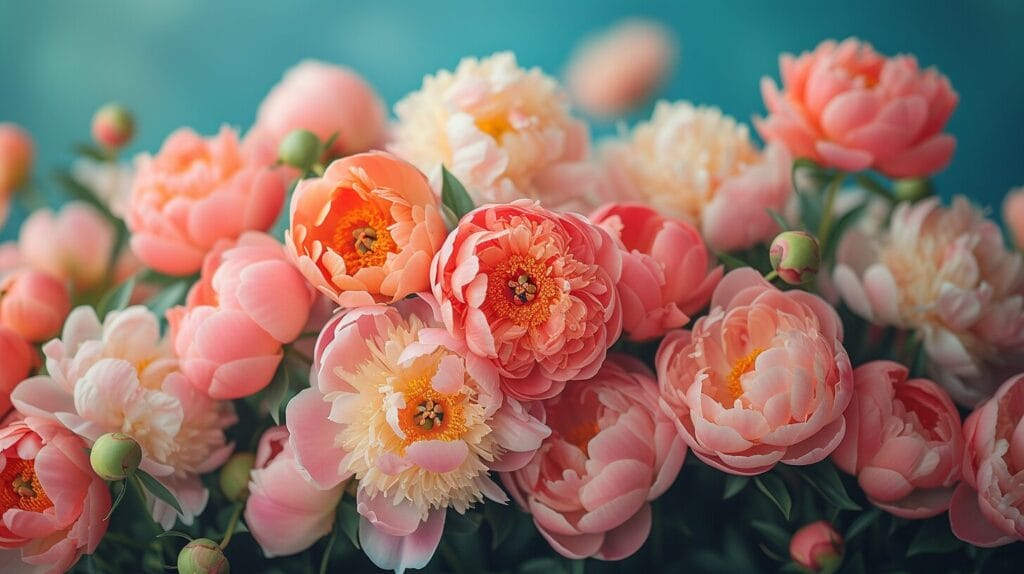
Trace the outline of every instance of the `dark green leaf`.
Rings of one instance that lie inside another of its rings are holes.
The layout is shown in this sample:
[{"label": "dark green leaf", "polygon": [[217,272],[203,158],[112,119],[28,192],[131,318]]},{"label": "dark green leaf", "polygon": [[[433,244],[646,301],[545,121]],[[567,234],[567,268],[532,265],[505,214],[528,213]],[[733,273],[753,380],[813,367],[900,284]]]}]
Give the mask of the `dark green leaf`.
[{"label": "dark green leaf", "polygon": [[776,551],[780,551],[788,552],[791,534],[778,525],[767,522],[756,520],[751,520],[750,526],[757,531],[763,541]]},{"label": "dark green leaf", "polygon": [[459,513],[453,510],[449,510],[446,517],[445,526],[445,531],[449,533],[460,534],[474,534],[479,528],[483,519],[483,515],[478,512],[473,512]]},{"label": "dark green leaf", "polygon": [[97,197],[93,191],[79,182],[67,170],[55,170],[53,176],[71,199],[76,199],[88,203],[97,209],[109,219],[113,221],[119,221],[110,211],[108,207]]},{"label": "dark green leaf", "polygon": [[727,269],[730,270],[750,266],[748,263],[737,257],[725,252],[715,252],[714,254],[717,259],[726,265]]},{"label": "dark green leaf", "polygon": [[733,475],[726,475],[725,484],[722,500],[727,500],[733,497],[742,491],[748,484],[750,480],[750,477]]},{"label": "dark green leaf", "polygon": [[136,282],[134,277],[130,277],[116,288],[109,292],[101,299],[96,308],[97,317],[102,321],[109,312],[122,310],[128,306],[135,287]]},{"label": "dark green leaf", "polygon": [[866,574],[867,572],[864,562],[863,554],[859,553],[856,553],[845,561],[841,570],[844,574]]},{"label": "dark green leaf", "polygon": [[443,205],[449,208],[458,220],[474,209],[474,205],[465,188],[457,178],[444,167],[442,167],[442,191],[441,196]]},{"label": "dark green leaf", "polygon": [[333,145],[336,141],[340,135],[340,132],[333,132],[327,140],[322,143],[321,150],[329,150]]},{"label": "dark green leaf", "polygon": [[192,541],[193,537],[185,533],[171,530],[157,534],[156,538],[172,537],[176,537],[186,539],[184,540]]},{"label": "dark green leaf", "polygon": [[804,229],[811,230],[812,233],[819,228],[824,209],[821,199],[820,194],[807,192],[797,192],[796,194],[800,210],[801,221]]},{"label": "dark green leaf", "polygon": [[183,513],[180,505],[172,493],[161,483],[156,479],[144,471],[137,469],[133,475],[139,482],[140,486],[144,488],[152,495],[174,508],[179,514]]},{"label": "dark green leaf", "polygon": [[808,574],[808,570],[805,569],[797,564],[793,562],[788,563],[783,565],[778,569],[781,574]]},{"label": "dark green leaf", "polygon": [[289,388],[289,373],[286,365],[280,365],[273,379],[264,391],[264,395],[269,413],[275,424],[280,424],[282,410],[285,405],[284,400]]},{"label": "dark green leaf", "polygon": [[792,229],[792,227],[782,214],[775,210],[770,208],[766,210],[779,227],[781,231],[787,231]]},{"label": "dark green leaf", "polygon": [[145,304],[152,312],[158,316],[163,316],[168,309],[181,304],[184,300],[190,285],[188,281],[179,281],[171,284],[147,300]]},{"label": "dark green leaf", "polygon": [[336,529],[331,532],[321,560],[319,571],[320,574],[327,574],[330,561],[331,554],[337,538],[337,531]]},{"label": "dark green leaf", "polygon": [[878,182],[872,177],[863,173],[859,173],[854,177],[859,185],[874,194],[884,198],[891,202],[895,202],[896,199],[891,191]]},{"label": "dark green leaf", "polygon": [[837,249],[844,232],[863,215],[869,204],[868,202],[864,202],[846,213],[837,220],[830,234],[830,238],[828,245],[824,246],[824,258],[827,262],[832,260]]},{"label": "dark green leaf", "polygon": [[797,474],[802,478],[828,502],[832,505],[843,510],[861,510],[861,507],[850,498],[837,471],[830,461],[825,461],[804,467]]},{"label": "dark green leaf", "polygon": [[784,482],[778,476],[768,473],[759,476],[754,479],[755,484],[759,490],[777,506],[787,520],[789,519],[792,503],[790,495]]},{"label": "dark green leaf", "polygon": [[128,488],[127,482],[123,481],[119,481],[120,489],[116,496],[110,509],[106,515],[103,520],[106,521],[108,520],[115,510],[121,503]]},{"label": "dark green leaf", "polygon": [[110,158],[108,154],[98,147],[91,144],[83,143],[77,143],[72,147],[77,154],[99,162],[107,162]]},{"label": "dark green leaf", "polygon": [[845,539],[849,541],[854,539],[869,528],[879,517],[882,513],[879,509],[875,508],[861,514],[854,520],[846,531],[845,535]]},{"label": "dark green leaf", "polygon": [[947,520],[944,516],[922,522],[920,527],[908,546],[907,557],[911,557],[923,554],[944,554],[957,550],[962,544],[952,533]]},{"label": "dark green leaf", "polygon": [[360,521],[360,517],[354,500],[349,496],[345,496],[338,508],[337,513],[336,525],[346,536],[355,548],[359,549],[360,547],[358,532]]},{"label": "dark green leaf", "polygon": [[484,505],[483,511],[492,533],[492,549],[498,548],[511,534],[515,528],[517,517],[517,511],[508,504],[501,504],[489,502]]},{"label": "dark green leaf", "polygon": [[763,543],[757,545],[764,554],[773,560],[780,562],[785,562],[789,560],[789,557],[779,553],[773,550]]},{"label": "dark green leaf", "polygon": [[561,562],[553,558],[535,558],[522,563],[518,570],[519,574],[566,574],[566,570]]}]

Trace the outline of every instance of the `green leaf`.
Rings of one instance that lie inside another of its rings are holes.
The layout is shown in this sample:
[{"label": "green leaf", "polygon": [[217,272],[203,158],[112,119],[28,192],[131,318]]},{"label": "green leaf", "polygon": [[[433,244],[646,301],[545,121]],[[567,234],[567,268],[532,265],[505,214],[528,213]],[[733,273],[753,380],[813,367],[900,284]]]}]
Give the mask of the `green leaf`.
[{"label": "green leaf", "polygon": [[850,498],[842,482],[841,478],[832,463],[827,460],[815,464],[803,467],[797,474],[803,479],[830,504],[842,510],[861,510],[861,507]]},{"label": "green leaf", "polygon": [[869,528],[882,514],[881,510],[876,508],[866,512],[862,513],[854,520],[846,531],[845,536],[846,542],[854,539]]},{"label": "green leaf", "polygon": [[72,199],[76,199],[88,203],[97,209],[109,219],[115,222],[121,222],[118,218],[112,214],[106,204],[101,201],[92,190],[82,184],[73,177],[70,172],[63,170],[57,170],[53,172],[53,176],[68,196]]},{"label": "green leaf", "polygon": [[792,229],[792,227],[789,222],[787,222],[784,216],[777,211],[770,208],[766,210],[779,227],[781,231],[788,231]]},{"label": "green leaf", "polygon": [[553,558],[534,558],[521,564],[518,570],[519,574],[567,574],[563,563]]},{"label": "green leaf", "polygon": [[911,557],[923,554],[943,554],[955,551],[961,547],[962,543],[952,534],[948,521],[945,517],[940,517],[923,522],[908,546],[907,557]]},{"label": "green leaf", "polygon": [[831,261],[833,258],[844,232],[863,215],[869,204],[868,202],[863,202],[862,204],[844,214],[835,224],[830,234],[830,238],[828,245],[824,246],[824,252],[823,256],[826,261]]},{"label": "green leaf", "polygon": [[86,143],[77,143],[72,146],[76,154],[101,162],[106,162],[110,160],[110,155],[98,147],[94,145]]},{"label": "green leaf", "polygon": [[897,201],[892,191],[886,188],[871,176],[863,173],[857,173],[855,177],[856,182],[862,187],[874,194],[884,198],[891,202],[895,203]]},{"label": "green leaf", "polygon": [[450,533],[459,534],[473,534],[478,531],[483,519],[483,515],[478,512],[472,512],[460,513],[453,510],[449,510],[446,517],[445,526],[445,531]]},{"label": "green leaf", "polygon": [[789,519],[792,503],[791,497],[785,484],[779,477],[774,474],[769,473],[758,476],[754,480],[755,484],[758,489],[777,506],[787,520]]},{"label": "green leaf", "polygon": [[132,475],[138,480],[140,486],[144,488],[151,494],[160,500],[166,503],[176,510],[180,514],[184,514],[180,505],[172,493],[161,483],[156,479],[141,469],[137,469]]},{"label": "green leaf", "polygon": [[442,165],[442,191],[441,196],[443,205],[449,208],[458,220],[474,209],[474,205],[465,188],[459,180],[444,167]]},{"label": "green leaf", "polygon": [[167,310],[183,302],[188,291],[190,285],[188,281],[179,281],[171,284],[147,300],[145,304],[152,312],[158,316],[163,316]]},{"label": "green leaf", "polygon": [[97,317],[102,321],[109,312],[122,310],[128,306],[135,287],[136,282],[134,277],[130,277],[116,288],[108,293],[101,299],[96,308]]},{"label": "green leaf", "polygon": [[192,536],[182,532],[173,530],[168,531],[157,534],[156,538],[175,537],[182,538],[189,541],[193,540]]},{"label": "green leaf", "polygon": [[743,490],[747,486],[750,481],[750,477],[733,475],[726,475],[725,484],[722,500],[727,500],[735,496]]},{"label": "green leaf", "polygon": [[337,538],[337,531],[336,529],[331,532],[321,560],[319,571],[320,574],[327,574],[330,561],[331,554]]},{"label": "green leaf", "polygon": [[286,404],[284,400],[288,391],[290,383],[288,369],[286,365],[282,364],[279,367],[273,379],[264,391],[264,395],[269,413],[275,424],[281,424],[281,412]]},{"label": "green leaf", "polygon": [[351,496],[345,496],[342,501],[337,512],[336,525],[341,530],[356,549],[360,548],[358,532],[360,521],[360,517],[355,503]]},{"label": "green leaf", "polygon": [[104,522],[108,520],[115,510],[121,503],[128,488],[127,482],[123,481],[119,481],[120,486],[120,490],[116,496],[110,509],[107,514],[104,518]]},{"label": "green leaf", "polygon": [[724,264],[727,266],[727,270],[731,270],[750,266],[748,263],[735,256],[725,252],[714,252],[715,257]]},{"label": "green leaf", "polygon": [[776,551],[781,550],[787,553],[791,537],[790,533],[781,527],[775,524],[763,521],[755,520],[751,520],[749,525],[761,535],[762,540],[769,544]]},{"label": "green leaf", "polygon": [[815,230],[819,228],[823,215],[824,208],[819,194],[798,191],[796,194],[800,210],[800,216],[804,229]]},{"label": "green leaf", "polygon": [[492,549],[496,549],[511,535],[515,528],[517,517],[517,511],[512,508],[509,504],[503,504],[488,502],[483,509],[485,518],[490,526],[492,534]]}]

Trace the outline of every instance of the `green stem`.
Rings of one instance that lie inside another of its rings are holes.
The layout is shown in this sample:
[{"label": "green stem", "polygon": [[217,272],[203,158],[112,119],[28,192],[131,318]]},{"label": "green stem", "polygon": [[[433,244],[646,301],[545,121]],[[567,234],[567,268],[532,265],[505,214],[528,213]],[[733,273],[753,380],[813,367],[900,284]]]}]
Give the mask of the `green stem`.
[{"label": "green stem", "polygon": [[240,502],[236,504],[236,508],[231,517],[223,539],[219,545],[222,550],[227,548],[230,542],[239,520],[242,510],[244,507],[244,502]]},{"label": "green stem", "polygon": [[452,572],[456,574],[461,574],[464,572],[458,555],[448,542],[444,540],[442,540],[439,547],[444,558],[451,568]]},{"label": "green stem", "polygon": [[764,275],[764,279],[769,282],[771,282],[775,280],[778,276],[778,272],[775,270],[773,270],[768,273]]},{"label": "green stem", "polygon": [[834,206],[837,195],[842,183],[846,177],[847,173],[839,171],[830,182],[826,190],[826,194],[824,210],[818,232],[818,238],[820,246],[824,250],[829,238],[834,218]]},{"label": "green stem", "polygon": [[892,192],[879,183],[874,178],[862,173],[856,175],[855,178],[858,184],[872,193],[887,200],[891,203],[895,203],[896,199]]}]

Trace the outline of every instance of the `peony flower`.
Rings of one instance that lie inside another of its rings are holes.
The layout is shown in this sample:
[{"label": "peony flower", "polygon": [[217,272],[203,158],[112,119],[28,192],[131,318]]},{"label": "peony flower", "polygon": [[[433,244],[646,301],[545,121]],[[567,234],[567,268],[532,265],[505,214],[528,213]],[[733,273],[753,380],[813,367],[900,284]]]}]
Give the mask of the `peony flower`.
[{"label": "peony flower", "polygon": [[792,537],[790,543],[790,555],[793,562],[812,572],[819,572],[835,566],[842,555],[843,539],[829,522],[823,520],[804,525]]},{"label": "peony flower", "polygon": [[665,215],[684,218],[698,226],[712,249],[726,251],[743,249],[772,238],[780,229],[767,210],[784,211],[792,196],[790,156],[782,148],[771,146],[761,153],[750,139],[747,127],[724,115],[717,108],[696,107],[684,101],[674,103],[658,102],[650,120],[637,125],[627,137],[606,143],[602,150],[603,159],[612,181],[614,192],[620,201],[637,201],[651,205]]},{"label": "peony flower", "polygon": [[874,324],[913,330],[923,340],[929,375],[963,405],[972,405],[991,394],[1000,380],[1024,369],[1024,265],[1021,254],[1007,251],[999,227],[987,219],[963,197],[956,198],[951,207],[941,207],[938,198],[897,205],[887,230],[873,237],[852,229],[843,236],[833,277],[840,294],[853,311]]},{"label": "peony flower", "polygon": [[278,426],[266,430],[260,439],[255,466],[250,476],[248,497],[245,510],[245,523],[268,558],[294,554],[306,550],[331,530],[335,519],[335,512],[346,484],[342,483],[326,490],[318,488],[303,473],[297,465],[293,449],[289,442],[289,432],[284,426]]},{"label": "peony flower", "polygon": [[10,273],[0,279],[0,324],[14,331],[27,341],[35,343],[42,342],[58,334],[71,308],[68,290],[62,282],[45,273],[25,268]]},{"label": "peony flower", "polygon": [[552,432],[528,465],[512,473],[503,474],[503,482],[520,505],[531,514],[539,531],[558,553],[573,559],[596,557],[603,560],[621,560],[635,553],[643,544],[651,530],[651,502],[665,492],[674,481],[683,463],[686,448],[671,419],[659,408],[656,382],[651,371],[630,356],[610,356],[593,379],[569,383],[561,394],[542,402]]},{"label": "peony flower", "polygon": [[116,233],[109,221],[95,208],[86,203],[75,201],[63,206],[57,215],[47,208],[36,211],[26,219],[21,228],[18,242],[25,263],[62,280],[70,281],[76,291],[86,291],[101,286],[108,278],[114,252]]},{"label": "peony flower", "polygon": [[980,405],[965,421],[964,432],[966,443],[963,464],[963,480],[954,493],[950,509],[950,520],[953,532],[958,538],[976,546],[989,547],[999,546],[1024,539],[1024,420],[1024,373],[1006,380],[992,397]]},{"label": "peony flower", "polygon": [[84,442],[60,425],[45,419],[30,417],[0,427],[0,558],[0,563],[6,573],[38,573],[57,574],[68,571],[83,554],[92,554],[107,530],[106,515],[110,512],[111,500],[107,484],[92,472]]},{"label": "peony flower", "polygon": [[594,376],[621,331],[622,310],[615,287],[620,277],[621,257],[616,243],[607,231],[574,214],[557,215],[528,200],[518,200],[510,204],[484,206],[466,215],[438,252],[431,271],[431,282],[445,325],[452,335],[465,342],[471,352],[493,361],[502,378],[503,391],[523,400],[551,397],[559,392],[566,381]]},{"label": "peony flower", "polygon": [[1005,198],[1003,204],[1003,220],[1010,232],[1010,237],[1018,251],[1024,251],[1024,188],[1017,188],[1010,191]]},{"label": "peony flower", "polygon": [[[194,389],[180,372],[167,339],[160,337],[159,319],[143,307],[132,307],[108,314],[101,325],[92,307],[75,308],[66,322],[61,337],[44,345],[47,374],[29,379],[17,386],[11,397],[15,407],[26,416],[56,420],[91,444],[108,431],[124,433],[137,441],[143,449],[142,470],[155,477],[174,494],[182,508],[181,520],[188,525],[205,508],[208,494],[198,475],[214,470],[229,457],[234,446],[226,443],[224,429],[236,421],[231,403],[212,401]],[[167,530],[173,526],[177,512],[169,505],[147,494],[147,503],[154,519]]]},{"label": "peony flower", "polygon": [[633,340],[642,341],[660,337],[670,330],[681,327],[688,322],[691,316],[705,307],[723,273],[722,266],[711,268],[714,262],[696,228],[684,221],[659,215],[654,209],[638,204],[607,204],[591,215],[591,220],[619,238],[623,252],[623,269],[618,289],[623,316],[623,331]]},{"label": "peony flower", "polygon": [[4,226],[9,208],[10,199],[14,192],[26,182],[31,172],[35,153],[34,146],[31,136],[18,125],[11,123],[0,123],[0,228]]},{"label": "peony flower", "polygon": [[81,157],[71,165],[71,175],[77,183],[89,189],[97,199],[107,207],[111,213],[120,218],[125,218],[132,191],[136,171],[133,163],[123,162],[103,162]]},{"label": "peony flower", "polygon": [[290,440],[297,462],[320,489],[333,489],[353,475],[358,481],[357,508],[361,516],[359,535],[362,549],[382,569],[422,568],[428,562],[438,544],[447,508],[462,513],[485,498],[505,503],[507,497],[489,475],[489,471],[513,471],[527,462],[550,431],[514,398],[501,396],[498,374],[491,362],[469,353],[463,344],[447,335],[427,301],[410,299],[393,307],[367,306],[338,314],[322,331],[314,356],[311,388],[302,391],[288,403],[287,418]]},{"label": "peony flower", "polygon": [[842,340],[842,325],[836,311],[817,296],[798,290],[781,292],[749,267],[727,273],[713,294],[710,314],[695,321],[692,331],[673,331],[666,336],[657,353],[656,362],[663,406],[675,415],[677,427],[694,454],[713,467],[736,475],[756,475],[767,471],[779,462],[794,465],[810,465],[827,457],[842,441],[846,428],[843,415],[853,393],[853,374]]},{"label": "peony flower", "polygon": [[423,175],[409,164],[385,152],[370,152],[335,161],[326,170],[323,177],[303,180],[296,187],[291,204],[290,227],[286,235],[288,253],[307,280],[320,291],[345,308],[378,303],[392,303],[416,292],[427,290],[430,262],[447,234],[438,200]]},{"label": "peony flower", "polygon": [[130,142],[135,132],[135,121],[133,115],[122,105],[110,102],[97,110],[92,119],[91,126],[91,134],[95,143],[108,150],[118,150]]},{"label": "peony flower", "polygon": [[556,82],[536,68],[525,70],[519,67],[513,53],[503,52],[484,59],[464,58],[453,73],[446,70],[425,78],[420,91],[410,94],[395,105],[398,120],[390,150],[427,173],[435,173],[442,164],[461,181],[477,204],[502,203],[525,197],[541,199],[547,207],[557,207],[558,202],[573,195],[571,190],[538,188],[536,179],[545,177],[545,171],[567,164],[576,164],[587,158],[588,132],[585,124],[569,115],[567,98]]},{"label": "peony flower", "polygon": [[38,364],[38,359],[34,350],[20,335],[10,328],[0,324],[0,362],[3,366],[0,370],[0,419],[11,410],[12,405],[10,397],[12,392],[17,385],[29,376],[32,370]]},{"label": "peony flower", "polygon": [[839,43],[825,40],[812,52],[795,57],[789,54],[781,55],[780,64],[783,87],[781,92],[772,79],[762,78],[761,91],[770,116],[754,122],[765,141],[782,143],[795,157],[807,157],[823,165],[850,172],[873,168],[893,178],[925,177],[942,170],[949,162],[955,148],[954,136],[941,133],[959,100],[947,78],[934,69],[921,71],[914,56],[904,55],[888,58],[875,52],[871,45],[852,38]]},{"label": "peony flower", "polygon": [[897,516],[910,519],[928,518],[948,510],[955,486],[960,479],[963,453],[963,438],[959,413],[947,394],[933,382],[926,379],[908,379],[909,371],[902,365],[888,361],[873,361],[854,369],[854,397],[844,415],[847,429],[845,437],[833,454],[835,464],[846,473],[857,476],[859,484],[873,504]]},{"label": "peony flower", "polygon": [[204,255],[221,239],[234,239],[247,230],[265,230],[271,227],[279,213],[285,193],[283,180],[268,167],[275,159],[260,146],[241,147],[234,129],[223,127],[217,136],[204,138],[187,128],[179,129],[168,137],[156,156],[141,155],[136,161],[137,171],[128,207],[126,222],[131,233],[131,248],[147,266],[169,275],[189,275],[199,270]]},{"label": "peony flower", "polygon": [[282,245],[266,234],[246,231],[236,242],[221,241],[205,258],[200,278],[189,291],[186,307],[177,307],[168,311],[175,351],[180,359],[182,371],[191,383],[208,396],[218,399],[240,398],[254,394],[270,383],[283,356],[282,345],[293,342],[302,332],[316,295],[314,291],[287,259]]},{"label": "peony flower", "polygon": [[567,82],[570,93],[581,108],[593,115],[605,117],[619,116],[647,102],[657,89],[664,84],[671,72],[678,49],[676,40],[669,29],[654,20],[626,19],[581,44],[574,51],[568,67]]}]

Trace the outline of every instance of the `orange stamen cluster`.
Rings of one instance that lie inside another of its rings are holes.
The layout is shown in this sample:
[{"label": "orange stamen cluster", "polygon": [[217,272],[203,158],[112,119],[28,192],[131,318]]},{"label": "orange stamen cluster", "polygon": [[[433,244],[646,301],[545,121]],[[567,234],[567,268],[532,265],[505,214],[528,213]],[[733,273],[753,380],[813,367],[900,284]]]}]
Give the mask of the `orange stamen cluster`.
[{"label": "orange stamen cluster", "polygon": [[403,444],[403,448],[422,440],[433,440],[452,441],[459,440],[467,430],[463,403],[465,399],[463,393],[446,394],[436,391],[432,386],[429,377],[420,377],[409,382],[404,391],[405,407],[399,411],[399,426],[406,436]]},{"label": "orange stamen cluster", "polygon": [[556,282],[549,275],[550,270],[539,261],[520,255],[514,255],[497,265],[488,277],[487,299],[496,315],[510,320],[517,325],[527,327],[534,327],[544,322],[549,318],[552,306],[558,299],[561,293]]},{"label": "orange stamen cluster", "polygon": [[596,420],[590,420],[581,422],[570,428],[562,434],[562,438],[567,442],[574,445],[589,457],[588,447],[590,442],[601,430]]},{"label": "orange stamen cluster", "polygon": [[743,393],[743,389],[740,380],[743,374],[753,370],[756,359],[764,349],[756,348],[745,356],[736,361],[727,377],[727,389],[729,393],[734,400],[740,397]]},{"label": "orange stamen cluster", "polygon": [[507,114],[499,114],[477,119],[475,123],[479,130],[486,133],[499,142],[503,135],[508,132],[513,130],[512,126],[508,119]]},{"label": "orange stamen cluster", "polygon": [[367,203],[348,210],[340,217],[335,225],[331,246],[344,259],[347,271],[350,275],[365,267],[377,267],[383,265],[388,253],[396,253],[398,248],[388,229],[394,220],[375,205]]},{"label": "orange stamen cluster", "polygon": [[24,460],[13,458],[7,458],[4,469],[0,473],[0,515],[11,509],[16,508],[26,511],[41,512],[53,506],[53,502],[49,499],[42,487],[35,472],[33,460]]}]

